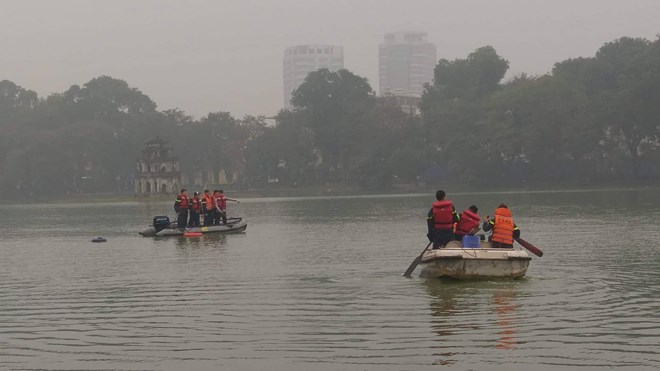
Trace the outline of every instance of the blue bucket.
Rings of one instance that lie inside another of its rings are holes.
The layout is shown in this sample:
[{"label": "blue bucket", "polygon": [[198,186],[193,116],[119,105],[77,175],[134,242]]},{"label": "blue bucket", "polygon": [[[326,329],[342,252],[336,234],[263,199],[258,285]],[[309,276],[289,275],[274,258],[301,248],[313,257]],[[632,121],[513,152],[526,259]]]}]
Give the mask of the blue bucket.
[{"label": "blue bucket", "polygon": [[480,246],[480,241],[479,236],[473,235],[464,235],[462,239],[462,246],[465,248],[479,248]]}]

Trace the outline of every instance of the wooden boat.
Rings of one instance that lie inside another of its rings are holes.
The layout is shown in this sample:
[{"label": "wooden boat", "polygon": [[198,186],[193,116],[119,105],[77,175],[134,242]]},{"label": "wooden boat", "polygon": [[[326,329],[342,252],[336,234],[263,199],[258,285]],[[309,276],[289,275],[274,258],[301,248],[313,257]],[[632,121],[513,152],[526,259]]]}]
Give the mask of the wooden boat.
[{"label": "wooden boat", "polygon": [[421,262],[422,269],[419,276],[426,277],[447,277],[459,279],[492,278],[520,278],[525,275],[531,258],[526,251],[514,248],[493,248],[490,242],[481,241],[479,248],[464,248],[459,241],[451,241],[445,247],[435,250],[428,250],[422,255]]},{"label": "wooden boat", "polygon": [[241,218],[228,218],[226,224],[204,226],[187,228],[183,230],[178,229],[176,222],[170,222],[168,217],[154,217],[154,223],[148,227],[139,232],[140,236],[149,237],[182,236],[186,233],[191,234],[195,234],[200,233],[204,234],[213,233],[223,233],[228,234],[245,232],[248,223]]}]

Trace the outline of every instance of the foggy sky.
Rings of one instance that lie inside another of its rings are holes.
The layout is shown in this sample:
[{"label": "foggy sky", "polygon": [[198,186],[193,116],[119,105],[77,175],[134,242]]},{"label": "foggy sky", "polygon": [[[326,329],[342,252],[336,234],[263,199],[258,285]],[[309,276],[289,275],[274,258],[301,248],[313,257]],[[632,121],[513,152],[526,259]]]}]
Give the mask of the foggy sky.
[{"label": "foggy sky", "polygon": [[509,76],[523,72],[541,74],[550,71],[554,63],[571,57],[592,56],[602,44],[623,36],[654,38],[660,33],[660,0],[482,0],[478,1],[406,0],[206,0],[66,0],[20,1],[0,0],[0,80],[8,79],[45,97],[101,75],[123,79],[152,98],[160,110],[178,108],[198,117],[217,111],[228,111],[239,117],[245,114],[274,115],[282,106],[282,51],[288,46],[311,43],[343,45],[345,68],[368,78],[373,88],[378,91],[378,45],[388,31],[425,31],[438,50],[438,58],[463,58],[480,46],[491,45],[510,62]]}]

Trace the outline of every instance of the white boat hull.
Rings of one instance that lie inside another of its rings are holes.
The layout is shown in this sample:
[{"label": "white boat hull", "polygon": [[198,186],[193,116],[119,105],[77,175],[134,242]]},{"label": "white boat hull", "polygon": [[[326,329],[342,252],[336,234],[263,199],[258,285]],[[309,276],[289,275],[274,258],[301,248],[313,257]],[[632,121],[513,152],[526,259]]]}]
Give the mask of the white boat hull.
[{"label": "white boat hull", "polygon": [[489,242],[481,242],[480,248],[463,248],[459,242],[453,241],[443,248],[435,250],[429,250],[423,254],[421,262],[422,269],[419,276],[426,277],[449,277],[459,279],[492,278],[519,278],[525,276],[531,258],[526,251],[512,248],[493,248]]}]

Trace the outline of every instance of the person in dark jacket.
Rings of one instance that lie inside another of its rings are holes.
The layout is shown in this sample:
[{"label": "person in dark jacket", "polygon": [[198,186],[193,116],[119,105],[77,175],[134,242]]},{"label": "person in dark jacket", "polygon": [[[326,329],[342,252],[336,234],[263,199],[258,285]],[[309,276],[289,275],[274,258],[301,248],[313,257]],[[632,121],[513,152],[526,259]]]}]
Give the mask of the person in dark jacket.
[{"label": "person in dark jacket", "polygon": [[178,215],[177,220],[177,228],[182,230],[186,228],[187,223],[188,219],[189,201],[186,193],[186,189],[181,189],[180,193],[177,197],[175,201],[174,208]]},{"label": "person in dark jacket", "polygon": [[445,199],[446,195],[444,191],[438,190],[436,193],[436,199],[428,213],[427,222],[428,231],[427,236],[433,243],[433,249],[437,249],[445,245],[453,239],[453,225],[460,220],[451,201]]}]

